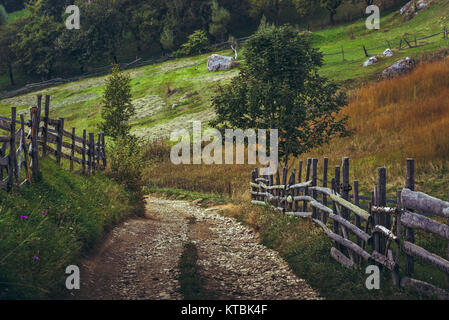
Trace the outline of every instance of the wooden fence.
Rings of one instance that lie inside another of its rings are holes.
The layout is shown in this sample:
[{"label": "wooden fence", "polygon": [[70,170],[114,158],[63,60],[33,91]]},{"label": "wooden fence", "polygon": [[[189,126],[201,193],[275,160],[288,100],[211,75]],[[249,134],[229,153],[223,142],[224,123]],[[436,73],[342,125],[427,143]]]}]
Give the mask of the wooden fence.
[{"label": "wooden fence", "polygon": [[[45,96],[44,111],[42,115],[42,95],[37,95],[37,106],[30,106],[30,118],[26,122],[22,113],[18,120],[15,106],[11,108],[11,118],[0,116],[0,129],[9,135],[0,135],[0,143],[2,143],[0,150],[0,187],[9,191],[16,185],[22,186],[30,183],[34,180],[38,180],[41,175],[39,161],[41,157],[53,157],[57,163],[61,165],[61,159],[68,159],[71,171],[75,169],[75,164],[80,165],[80,169],[75,172],[85,174],[93,174],[96,170],[106,168],[106,163],[104,133],[99,133],[96,143],[92,132],[88,134],[83,130],[82,137],[77,136],[75,127],[68,131],[64,129],[64,117],[57,120],[50,118],[50,95]],[[3,177],[6,172],[6,178]]]},{"label": "wooden fence", "polygon": [[[317,176],[318,159],[308,159],[303,182],[302,177],[303,162],[300,161],[298,170],[294,169],[287,176],[287,168],[282,168],[282,174],[259,176],[257,167],[252,173],[251,192],[253,204],[269,206],[287,216],[309,218],[324,231],[334,244],[329,254],[341,264],[349,268],[358,268],[363,260],[390,271],[394,285],[413,289],[421,294],[432,295],[442,299],[449,299],[449,292],[432,284],[413,278],[415,258],[444,272],[449,278],[449,263],[447,255],[443,258],[415,244],[415,230],[420,230],[449,240],[449,226],[431,218],[437,216],[445,219],[449,219],[449,203],[432,197],[423,193],[414,191],[414,159],[407,159],[407,174],[405,188],[397,192],[397,200],[387,199],[386,182],[386,168],[378,168],[378,180],[369,197],[359,195],[359,185],[357,180],[350,186],[349,158],[343,158],[342,165],[334,167],[334,174],[328,187],[328,158],[324,158],[322,180]],[[362,200],[369,200],[368,206],[361,205]],[[389,202],[394,206],[386,206]],[[319,180],[322,185],[318,185]]]}]

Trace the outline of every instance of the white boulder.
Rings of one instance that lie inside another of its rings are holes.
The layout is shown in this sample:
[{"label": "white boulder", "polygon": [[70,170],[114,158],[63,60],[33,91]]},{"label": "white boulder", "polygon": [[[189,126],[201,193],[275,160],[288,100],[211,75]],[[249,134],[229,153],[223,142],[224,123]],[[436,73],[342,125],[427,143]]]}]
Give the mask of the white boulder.
[{"label": "white boulder", "polygon": [[390,57],[394,55],[394,52],[389,48],[387,49],[383,52],[383,55],[386,57]]},{"label": "white boulder", "polygon": [[366,67],[371,65],[377,62],[379,60],[375,57],[370,57],[368,60],[363,63],[363,66]]},{"label": "white boulder", "polygon": [[214,72],[222,70],[226,70],[232,68],[233,66],[234,58],[226,56],[216,55],[218,54],[213,54],[213,55],[209,57],[207,63],[207,67],[209,72]]}]

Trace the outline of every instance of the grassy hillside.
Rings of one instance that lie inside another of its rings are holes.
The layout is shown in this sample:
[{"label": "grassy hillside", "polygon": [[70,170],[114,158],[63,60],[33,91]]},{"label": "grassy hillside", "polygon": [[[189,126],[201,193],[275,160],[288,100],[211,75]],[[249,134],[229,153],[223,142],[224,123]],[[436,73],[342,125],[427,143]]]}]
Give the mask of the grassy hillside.
[{"label": "grassy hillside", "polygon": [[[191,121],[195,119],[207,121],[215,115],[210,108],[210,98],[214,92],[216,84],[226,82],[238,73],[237,69],[215,73],[209,73],[206,67],[207,55],[180,59],[163,63],[134,69],[129,71],[132,79],[133,97],[138,113],[133,122],[135,133],[143,137],[151,138],[168,135],[174,129],[189,127]],[[428,40],[430,44],[411,49],[395,50],[395,57],[381,59],[379,63],[364,69],[361,64],[366,60],[361,46],[374,47],[384,44],[387,40],[396,43],[405,32],[410,33],[409,40],[415,35],[422,36],[441,31],[444,25],[449,23],[446,18],[449,14],[449,0],[435,0],[430,7],[422,11],[412,20],[405,22],[397,10],[383,13],[380,30],[369,31],[365,28],[365,19],[349,24],[312,32],[313,45],[328,53],[340,51],[342,45],[345,51],[345,62],[341,61],[341,55],[326,55],[321,73],[332,79],[344,83],[349,87],[354,87],[361,83],[374,78],[387,66],[406,56],[418,57],[425,53],[433,52],[449,45],[449,40],[444,40],[439,36]],[[67,84],[44,90],[39,93],[52,95],[52,114],[56,117],[65,117],[67,126],[74,126],[94,132],[98,131],[96,125],[100,119],[100,103],[106,77],[97,77]],[[0,114],[9,114],[9,106],[16,106],[23,111],[35,102],[35,93],[25,95],[0,101]],[[353,28],[355,39],[351,41],[347,33],[349,27]],[[226,50],[218,54],[231,55],[231,50]],[[382,49],[370,53],[382,53]]]},{"label": "grassy hillside", "polygon": [[21,189],[16,189],[10,194],[0,190],[0,299],[10,298],[30,299],[50,297],[54,294],[65,290],[65,268],[70,265],[76,265],[82,253],[99,240],[107,229],[128,215],[133,214],[136,204],[131,203],[129,193],[101,173],[88,177],[70,173],[58,167],[54,162],[45,160],[40,163],[44,180],[40,183],[36,183]]}]

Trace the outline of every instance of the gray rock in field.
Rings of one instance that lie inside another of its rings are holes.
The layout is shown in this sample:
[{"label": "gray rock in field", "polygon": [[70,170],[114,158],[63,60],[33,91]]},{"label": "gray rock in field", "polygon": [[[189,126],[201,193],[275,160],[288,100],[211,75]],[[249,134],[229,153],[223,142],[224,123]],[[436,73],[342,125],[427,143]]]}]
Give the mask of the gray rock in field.
[{"label": "gray rock in field", "polygon": [[370,57],[368,60],[363,63],[363,66],[366,67],[371,65],[377,62],[379,60],[375,57]]},{"label": "gray rock in field", "polygon": [[387,49],[383,52],[383,54],[384,56],[389,57],[393,56],[394,54],[394,52],[389,48]]},{"label": "gray rock in field", "polygon": [[234,58],[226,56],[223,56],[214,54],[208,58],[207,66],[209,72],[214,72],[222,70],[227,70],[232,68],[233,66]]},{"label": "gray rock in field", "polygon": [[416,67],[416,61],[410,57],[406,57],[406,58],[400,60],[395,63],[389,67],[385,69],[382,73],[382,77],[385,79],[390,79],[394,77],[408,73]]},{"label": "gray rock in field", "polygon": [[420,11],[425,8],[429,5],[431,1],[429,0],[420,0],[416,2],[416,5],[414,5],[414,0],[412,0],[408,2],[400,9],[400,14],[404,16],[407,20],[411,19]]}]

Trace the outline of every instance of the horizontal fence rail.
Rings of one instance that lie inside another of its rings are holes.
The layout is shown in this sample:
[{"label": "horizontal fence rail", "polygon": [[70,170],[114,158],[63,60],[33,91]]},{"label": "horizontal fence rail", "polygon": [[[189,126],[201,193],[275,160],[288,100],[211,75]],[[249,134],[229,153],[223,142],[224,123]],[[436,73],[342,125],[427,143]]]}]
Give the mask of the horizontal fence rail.
[{"label": "horizontal fence rail", "polygon": [[[274,175],[260,176],[257,168],[252,172],[251,195],[253,204],[270,207],[286,216],[310,218],[334,242],[329,255],[347,268],[359,268],[362,261],[375,264],[390,272],[394,285],[413,289],[423,294],[432,295],[442,299],[449,299],[449,291],[413,277],[415,259],[432,266],[446,274],[449,282],[449,264],[448,257],[441,257],[415,244],[415,229],[440,237],[449,242],[449,225],[433,219],[435,216],[448,222],[449,214],[449,203],[415,190],[414,159],[407,159],[407,174],[405,188],[397,192],[395,200],[387,199],[386,184],[386,168],[378,168],[378,180],[369,197],[360,195],[358,180],[349,183],[349,158],[342,158],[342,166],[335,166],[333,176],[328,187],[328,159],[324,157],[322,179],[318,179],[318,159],[308,159],[306,163],[305,178],[303,183],[303,161],[288,174],[288,168],[284,167],[281,175],[280,170]],[[359,204],[362,199],[370,202],[366,207]],[[322,185],[318,187],[318,180]]]},{"label": "horizontal fence rail", "polygon": [[56,119],[50,119],[50,95],[45,96],[44,113],[42,117],[42,95],[37,95],[37,106],[30,106],[30,119],[26,122],[22,113],[18,120],[15,106],[11,108],[11,118],[0,116],[0,130],[7,133],[7,135],[0,135],[0,188],[10,191],[15,185],[22,186],[40,178],[40,169],[39,162],[42,157],[52,156],[57,163],[61,165],[61,159],[69,160],[70,171],[74,170],[76,164],[80,166],[76,173],[91,174],[106,167],[105,139],[103,132],[99,133],[96,142],[93,133],[87,133],[84,129],[81,137],[76,135],[76,129],[72,128],[68,132],[64,127],[64,118]]}]

